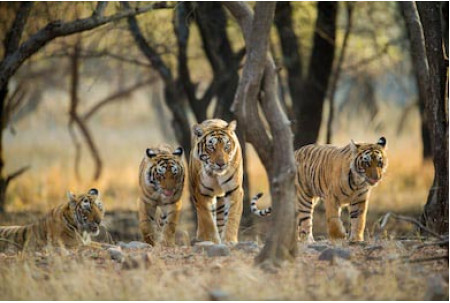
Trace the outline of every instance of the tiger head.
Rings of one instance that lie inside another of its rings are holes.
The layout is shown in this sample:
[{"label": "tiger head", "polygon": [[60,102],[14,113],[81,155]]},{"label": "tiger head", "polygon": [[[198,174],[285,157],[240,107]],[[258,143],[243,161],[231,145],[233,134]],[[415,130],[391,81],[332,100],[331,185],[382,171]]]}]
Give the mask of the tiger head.
[{"label": "tiger head", "polygon": [[376,144],[364,143],[355,143],[352,139],[350,145],[352,151],[355,156],[354,160],[351,166],[352,170],[360,175],[369,185],[373,186],[377,184],[381,179],[386,170],[388,164],[387,153],[386,155],[387,147],[387,142],[385,137],[381,137]]},{"label": "tiger head", "polygon": [[178,189],[182,188],[184,180],[184,167],[182,161],[183,148],[179,147],[174,150],[168,146],[161,146],[157,148],[147,148],[146,153],[146,165],[143,171],[146,185],[152,188],[161,195],[166,198],[172,198],[177,194],[182,192]]},{"label": "tiger head", "polygon": [[224,174],[227,170],[238,151],[239,145],[235,132],[236,126],[236,120],[229,123],[219,119],[204,120],[201,124],[194,125],[193,130],[193,134],[197,147],[194,156],[201,161],[206,171],[209,173],[220,175]]},{"label": "tiger head", "polygon": [[69,201],[69,208],[72,214],[78,230],[83,233],[86,232],[94,236],[98,235],[100,231],[99,227],[102,220],[104,216],[104,209],[103,204],[99,196],[99,192],[96,188],[91,188],[86,194],[76,195],[70,192],[67,193]]}]

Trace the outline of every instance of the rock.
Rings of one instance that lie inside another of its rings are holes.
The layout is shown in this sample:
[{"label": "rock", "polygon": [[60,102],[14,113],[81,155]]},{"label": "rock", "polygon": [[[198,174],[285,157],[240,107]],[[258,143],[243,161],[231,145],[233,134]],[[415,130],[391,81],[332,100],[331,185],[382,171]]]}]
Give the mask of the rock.
[{"label": "rock", "polygon": [[115,248],[108,248],[107,250],[112,260],[119,262],[119,263],[123,261],[125,257],[120,248],[119,249]]},{"label": "rock", "polygon": [[330,264],[334,262],[336,258],[341,258],[346,260],[350,260],[351,255],[350,251],[345,249],[339,248],[328,248],[324,250],[323,250],[321,254],[319,256],[319,260],[324,261],[330,261]]},{"label": "rock", "polygon": [[224,301],[229,300],[229,294],[226,292],[222,290],[218,289],[214,289],[208,292],[210,301]]},{"label": "rock", "polygon": [[328,248],[330,248],[326,245],[320,244],[311,244],[307,246],[307,247],[315,250],[319,252],[321,252],[327,249]]},{"label": "rock", "polygon": [[444,280],[440,275],[436,274],[429,277],[428,276],[427,283],[427,289],[426,291],[424,300],[429,301],[448,301],[449,297],[449,294],[448,289]]},{"label": "rock", "polygon": [[205,241],[203,242],[197,242],[193,248],[193,251],[197,253],[202,252],[206,252],[207,256],[212,257],[223,256],[227,256],[231,253],[230,252],[229,248],[224,244],[214,244],[213,242]]},{"label": "rock", "polygon": [[122,263],[122,269],[127,270],[135,269],[139,267],[139,262],[135,257],[129,256],[127,257],[126,257]]},{"label": "rock", "polygon": [[252,241],[248,241],[244,242],[240,242],[236,244],[233,248],[236,249],[241,250],[248,253],[258,252],[259,251],[259,247],[257,243]]},{"label": "rock", "polygon": [[205,248],[208,257],[229,256],[227,255],[230,255],[230,251],[228,247],[224,244],[218,244],[216,245],[206,246],[206,250]]},{"label": "rock", "polygon": [[121,248],[134,249],[139,249],[150,248],[153,247],[149,244],[144,242],[136,241],[132,241],[128,243],[123,242],[119,241],[118,244]]}]

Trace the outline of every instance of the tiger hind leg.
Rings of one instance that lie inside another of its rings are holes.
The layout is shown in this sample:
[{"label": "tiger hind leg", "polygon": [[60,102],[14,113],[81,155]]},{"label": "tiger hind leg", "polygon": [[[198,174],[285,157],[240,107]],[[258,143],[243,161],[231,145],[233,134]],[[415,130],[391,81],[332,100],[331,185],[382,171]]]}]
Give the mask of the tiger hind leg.
[{"label": "tiger hind leg", "polygon": [[313,218],[314,204],[314,199],[310,198],[303,194],[297,194],[298,201],[297,210],[298,234],[298,240],[302,242],[313,243],[314,239],[312,231],[313,223]]}]

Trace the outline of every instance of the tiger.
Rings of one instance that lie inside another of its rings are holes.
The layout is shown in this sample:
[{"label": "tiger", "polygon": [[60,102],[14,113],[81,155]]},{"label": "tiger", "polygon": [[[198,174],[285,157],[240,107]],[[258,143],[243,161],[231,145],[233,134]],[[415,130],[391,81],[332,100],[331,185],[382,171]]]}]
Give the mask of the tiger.
[{"label": "tiger", "polygon": [[[139,182],[140,194],[138,200],[138,206],[139,228],[144,241],[153,246],[158,244],[162,244],[166,246],[175,246],[175,232],[180,215],[182,206],[181,196],[183,191],[185,174],[184,167],[182,159],[183,151],[181,147],[174,149],[169,145],[163,144],[155,147],[147,148],[139,168]],[[161,216],[157,219],[157,211],[158,207],[161,211]],[[161,228],[163,237],[161,238]]]},{"label": "tiger", "polygon": [[197,230],[196,241],[210,241],[216,243],[236,243],[238,239],[238,232],[243,209],[243,169],[242,150],[236,134],[236,121],[227,122],[220,119],[211,119],[192,126],[192,146],[189,165],[189,174],[191,201],[195,207],[197,214]]},{"label": "tiger", "polygon": [[348,145],[339,148],[331,145],[307,145],[295,151],[295,157],[297,168],[296,184],[298,235],[300,240],[305,240],[309,242],[314,242],[312,231],[313,210],[319,199],[323,200],[325,206],[328,236],[332,239],[345,239],[346,233],[340,218],[342,206],[349,205],[350,215],[350,230],[349,241],[353,242],[364,241],[364,232],[369,201],[371,191],[381,180],[386,171],[388,165],[387,150],[387,142],[385,137],[381,137],[375,144],[367,143],[355,143],[352,139]]},{"label": "tiger", "polygon": [[36,222],[25,226],[0,226],[0,250],[3,251],[10,248],[26,251],[43,249],[47,247],[61,247],[74,248],[82,246],[88,246],[98,248],[103,246],[99,243],[91,241],[91,236],[97,236],[100,231],[100,224],[104,217],[105,210],[99,192],[96,188],[92,188],[85,194],[76,195],[68,191],[67,196],[68,201],[54,208],[45,216]]}]

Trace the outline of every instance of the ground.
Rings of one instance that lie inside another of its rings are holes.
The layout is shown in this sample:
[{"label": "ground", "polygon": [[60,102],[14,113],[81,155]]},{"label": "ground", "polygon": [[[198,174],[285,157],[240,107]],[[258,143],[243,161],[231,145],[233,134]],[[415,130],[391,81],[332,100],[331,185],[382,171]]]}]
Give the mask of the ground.
[{"label": "ground", "polygon": [[[260,247],[253,242],[245,242],[237,248],[231,247],[225,251],[226,256],[208,256],[205,249],[187,246],[172,248],[121,248],[94,250],[85,248],[74,251],[42,252],[16,256],[0,255],[0,299],[5,300],[448,300],[448,249],[437,246],[427,246],[420,248],[420,241],[403,241],[379,240],[356,245],[323,241],[308,245],[299,243],[299,254],[293,263],[287,263],[277,269],[266,270],[254,265],[253,261]],[[445,256],[432,262],[427,257]],[[112,260],[111,249],[119,253]]]}]

